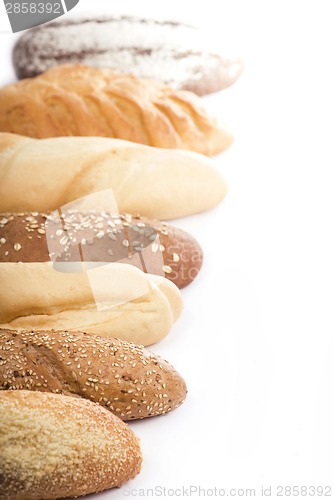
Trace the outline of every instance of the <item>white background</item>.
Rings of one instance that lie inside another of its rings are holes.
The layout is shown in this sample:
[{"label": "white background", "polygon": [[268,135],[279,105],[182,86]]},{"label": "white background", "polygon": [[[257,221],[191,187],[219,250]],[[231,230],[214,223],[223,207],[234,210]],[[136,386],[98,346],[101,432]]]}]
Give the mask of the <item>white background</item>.
[{"label": "white background", "polygon": [[[206,99],[207,105],[234,131],[235,141],[231,148],[213,160],[229,181],[229,192],[224,204],[211,212],[178,221],[177,225],[195,234],[205,250],[204,268],[196,281],[183,292],[185,303],[184,313],[167,338],[151,348],[174,364],[187,381],[189,392],[186,404],[169,415],[130,424],[142,440],[144,466],[141,474],[122,489],[100,494],[98,498],[120,499],[132,487],[133,498],[140,488],[153,488],[159,485],[169,488],[194,485],[210,488],[256,488],[258,498],[262,485],[333,485],[332,468],[333,453],[332,358],[333,243],[332,230],[333,37],[331,1],[220,1],[141,1],[81,0],[73,15],[93,10],[106,13],[123,12],[152,17],[180,18],[188,22],[207,26],[220,49],[243,55],[246,65],[242,78],[231,88]],[[1,85],[14,80],[10,59],[14,34],[0,36]]]}]

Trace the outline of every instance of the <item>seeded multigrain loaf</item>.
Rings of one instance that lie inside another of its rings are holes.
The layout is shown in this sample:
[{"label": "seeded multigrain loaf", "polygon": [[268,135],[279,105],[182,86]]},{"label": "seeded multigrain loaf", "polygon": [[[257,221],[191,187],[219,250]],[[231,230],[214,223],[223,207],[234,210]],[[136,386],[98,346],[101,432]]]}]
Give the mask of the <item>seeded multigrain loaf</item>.
[{"label": "seeded multigrain loaf", "polygon": [[153,78],[166,83],[174,88],[190,90],[200,95],[214,92],[227,87],[234,83],[242,72],[243,65],[240,59],[227,57],[216,50],[216,44],[207,43],[207,34],[201,33],[199,29],[174,21],[145,19],[126,16],[105,16],[75,19],[71,18],[45,24],[25,32],[15,45],[13,56],[14,65],[19,79],[35,76],[56,65],[68,63],[84,63],[90,66],[114,68],[125,73],[129,72],[143,78]]},{"label": "seeded multigrain loaf", "polygon": [[58,262],[69,262],[80,260],[91,262],[126,262],[135,266],[148,273],[164,276],[181,288],[186,286],[194,280],[202,265],[203,255],[200,245],[191,235],[166,223],[127,214],[116,214],[108,212],[85,211],[81,212],[71,210],[66,212],[42,213],[31,212],[17,213],[0,213],[0,262],[46,262],[51,260]]},{"label": "seeded multigrain loaf", "polygon": [[47,393],[23,391],[0,391],[0,499],[5,500],[47,500],[85,495],[120,486],[137,475],[140,471],[142,462],[139,440],[126,424],[99,405],[83,399]]},{"label": "seeded multigrain loaf", "polygon": [[36,140],[12,134],[0,134],[0,212],[40,211],[55,210],[79,198],[108,189],[112,189],[119,212],[138,214],[155,219],[171,219],[197,213],[214,207],[224,199],[227,189],[226,182],[210,160],[202,155],[184,151],[153,148],[115,139],[88,137],[73,137]]},{"label": "seeded multigrain loaf", "polygon": [[123,420],[139,419],[167,413],[176,408],[183,402],[186,396],[186,385],[182,378],[169,363],[142,347],[117,339],[108,339],[79,332],[42,331],[28,332],[19,332],[8,330],[0,330],[0,390],[27,390],[59,393],[87,398],[104,406]]},{"label": "seeded multigrain loaf", "polygon": [[7,86],[0,90],[0,131],[15,133],[37,138],[72,136],[97,136],[117,138],[161,148],[183,149],[195,151],[210,156],[222,151],[230,145],[232,138],[229,132],[207,113],[199,97],[190,92],[175,90],[153,80],[140,79],[132,75],[118,73],[111,69],[99,69],[81,65],[65,65],[52,68],[39,76]]}]

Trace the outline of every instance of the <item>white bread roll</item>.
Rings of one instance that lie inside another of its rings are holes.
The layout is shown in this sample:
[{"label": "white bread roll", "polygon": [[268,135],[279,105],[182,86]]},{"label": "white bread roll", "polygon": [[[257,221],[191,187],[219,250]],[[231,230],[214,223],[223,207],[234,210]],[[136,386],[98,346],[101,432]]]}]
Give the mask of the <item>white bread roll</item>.
[{"label": "white bread roll", "polygon": [[4,500],[45,500],[85,495],[119,486],[136,476],[140,471],[142,460],[139,441],[129,427],[111,413],[99,405],[84,399],[48,393],[21,391],[0,391],[0,498]]},{"label": "white bread roll", "polygon": [[170,219],[184,216],[210,209],[222,201],[227,191],[226,182],[209,159],[200,154],[177,150],[165,150],[114,139],[91,137],[73,137],[45,139],[32,139],[3,132],[0,136],[0,212],[43,211],[56,209],[72,201],[92,193],[111,188],[113,190],[119,211],[142,215],[159,219]]},{"label": "white bread roll", "polygon": [[[115,337],[141,345],[151,345],[166,336],[175,321],[179,316],[182,308],[182,297],[178,288],[171,281],[161,277],[157,279],[133,266],[126,264],[113,263],[77,272],[60,272],[54,269],[51,262],[44,263],[0,263],[0,280],[1,284],[0,295],[0,328],[14,329],[65,330],[79,330],[107,337]],[[72,269],[65,264],[65,270]]]}]

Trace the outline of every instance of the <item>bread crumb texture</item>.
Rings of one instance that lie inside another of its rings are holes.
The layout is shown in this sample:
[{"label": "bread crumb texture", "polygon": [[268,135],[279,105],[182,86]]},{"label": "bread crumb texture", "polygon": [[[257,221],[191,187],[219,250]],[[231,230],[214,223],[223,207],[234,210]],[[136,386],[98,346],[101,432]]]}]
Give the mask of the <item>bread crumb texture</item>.
[{"label": "bread crumb texture", "polygon": [[142,459],[138,439],[127,425],[102,407],[87,400],[54,394],[24,391],[0,391],[0,498],[6,500],[43,500],[85,495],[121,485],[138,474],[141,467]]}]

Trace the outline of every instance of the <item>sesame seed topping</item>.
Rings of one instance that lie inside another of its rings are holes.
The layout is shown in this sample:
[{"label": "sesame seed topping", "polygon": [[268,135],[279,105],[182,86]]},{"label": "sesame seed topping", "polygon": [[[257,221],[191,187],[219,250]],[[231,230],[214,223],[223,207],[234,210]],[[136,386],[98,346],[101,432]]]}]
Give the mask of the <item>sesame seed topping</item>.
[{"label": "sesame seed topping", "polygon": [[173,261],[175,262],[179,262],[180,258],[178,254],[177,253],[173,253]]}]

